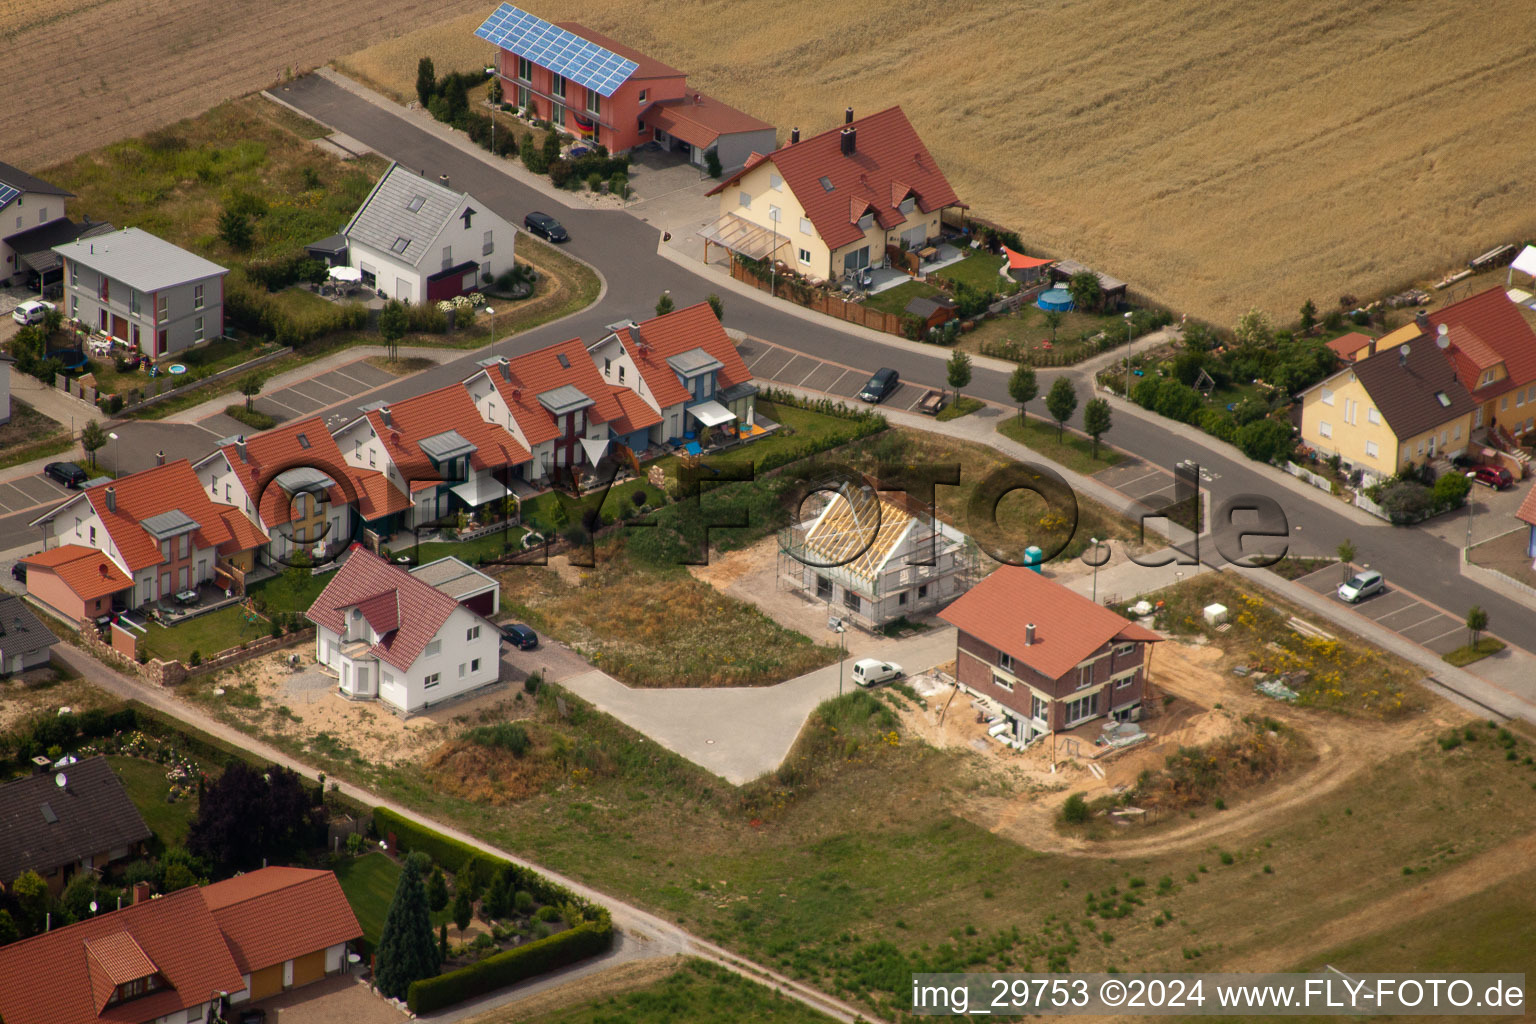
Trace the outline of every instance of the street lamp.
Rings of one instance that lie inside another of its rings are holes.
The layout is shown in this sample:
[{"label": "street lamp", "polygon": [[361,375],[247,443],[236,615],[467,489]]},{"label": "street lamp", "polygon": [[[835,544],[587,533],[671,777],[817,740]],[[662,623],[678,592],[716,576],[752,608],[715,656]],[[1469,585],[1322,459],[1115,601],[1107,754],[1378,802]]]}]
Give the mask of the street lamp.
[{"label": "street lamp", "polygon": [[[1467,504],[1468,510],[1467,527],[1465,548],[1468,553],[1472,545],[1473,525],[1473,520],[1475,508],[1475,502],[1472,492],[1475,488],[1469,487]],[[1466,478],[1475,484],[1475,472],[1466,472]]]},{"label": "street lamp", "polygon": [[828,628],[838,634],[840,651],[839,664],[839,683],[838,696],[841,697],[843,692],[843,680],[844,668],[843,663],[846,656],[846,649],[845,640],[846,626],[840,618],[833,616],[828,619]]},{"label": "street lamp", "polygon": [[121,475],[121,470],[119,460],[119,447],[117,443],[119,439],[117,432],[113,431],[108,434],[109,439],[113,441],[114,455],[113,460],[114,464],[113,475]]},{"label": "street lamp", "polygon": [[1125,397],[1129,400],[1131,388],[1130,380],[1131,374],[1131,367],[1130,362],[1133,344],[1132,328],[1132,319],[1133,313],[1128,311],[1123,315],[1127,326],[1127,351],[1125,363],[1126,371],[1126,380]]}]

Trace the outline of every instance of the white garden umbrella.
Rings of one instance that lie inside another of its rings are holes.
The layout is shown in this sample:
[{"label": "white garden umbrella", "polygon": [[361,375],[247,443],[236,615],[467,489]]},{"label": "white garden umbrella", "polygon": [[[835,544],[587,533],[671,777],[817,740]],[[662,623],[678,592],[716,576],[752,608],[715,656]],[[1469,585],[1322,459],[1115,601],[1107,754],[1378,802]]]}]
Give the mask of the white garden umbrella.
[{"label": "white garden umbrella", "polygon": [[360,283],[362,274],[360,269],[348,266],[333,266],[328,270],[329,277],[334,281]]}]

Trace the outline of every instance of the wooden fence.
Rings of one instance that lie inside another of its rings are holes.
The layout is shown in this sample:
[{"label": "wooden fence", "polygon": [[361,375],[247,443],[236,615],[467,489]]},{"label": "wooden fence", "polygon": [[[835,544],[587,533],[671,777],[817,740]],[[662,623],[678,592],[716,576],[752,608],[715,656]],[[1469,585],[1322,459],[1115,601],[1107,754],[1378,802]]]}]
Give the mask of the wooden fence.
[{"label": "wooden fence", "polygon": [[902,318],[897,315],[867,308],[861,304],[849,302],[829,294],[815,294],[807,301],[803,301],[783,278],[779,280],[775,290],[768,282],[760,280],[745,267],[733,260],[731,264],[731,275],[739,281],[829,316],[894,335],[902,336]]}]

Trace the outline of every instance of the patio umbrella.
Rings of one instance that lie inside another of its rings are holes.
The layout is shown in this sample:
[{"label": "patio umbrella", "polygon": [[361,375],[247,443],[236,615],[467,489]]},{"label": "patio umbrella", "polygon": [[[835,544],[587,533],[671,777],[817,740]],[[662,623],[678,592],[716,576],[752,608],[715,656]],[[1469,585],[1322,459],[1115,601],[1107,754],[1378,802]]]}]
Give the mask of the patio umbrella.
[{"label": "patio umbrella", "polygon": [[362,275],[360,269],[348,266],[336,266],[329,268],[328,275],[333,280],[343,282],[360,282]]}]

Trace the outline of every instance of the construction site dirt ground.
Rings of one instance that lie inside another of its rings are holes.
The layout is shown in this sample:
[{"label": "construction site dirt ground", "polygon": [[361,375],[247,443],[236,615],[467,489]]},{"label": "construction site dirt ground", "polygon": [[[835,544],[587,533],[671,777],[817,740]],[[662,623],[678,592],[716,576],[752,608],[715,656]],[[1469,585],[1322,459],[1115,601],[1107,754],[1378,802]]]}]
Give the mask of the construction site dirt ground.
[{"label": "construction site dirt ground", "polygon": [[[979,769],[1001,785],[986,787],[966,799],[958,813],[993,832],[1038,850],[1105,856],[1150,855],[1210,841],[1224,834],[1261,827],[1268,819],[1333,788],[1357,772],[1467,717],[1457,709],[1438,702],[1431,711],[1393,724],[1365,723],[1336,713],[1295,707],[1257,693],[1249,682],[1229,672],[1234,659],[1215,646],[1171,641],[1157,645],[1153,656],[1150,713],[1139,723],[1149,738],[1118,753],[1089,757],[1104,720],[1099,718],[1057,738],[1054,761],[1049,738],[1020,753],[991,740],[968,694],[956,694],[941,724],[938,715],[953,691],[950,686],[937,687],[921,678],[912,681],[927,706],[902,710],[904,730],[936,747],[973,750]],[[1158,770],[1179,747],[1207,744],[1239,729],[1244,715],[1271,717],[1297,730],[1311,751],[1304,761],[1261,785],[1223,795],[1226,810],[1206,808],[1124,827],[1105,839],[1092,839],[1058,830],[1056,817],[1067,795],[1080,792],[1089,800],[1132,788],[1142,770]],[[1091,763],[1103,771],[1102,779],[1088,767]]]}]

